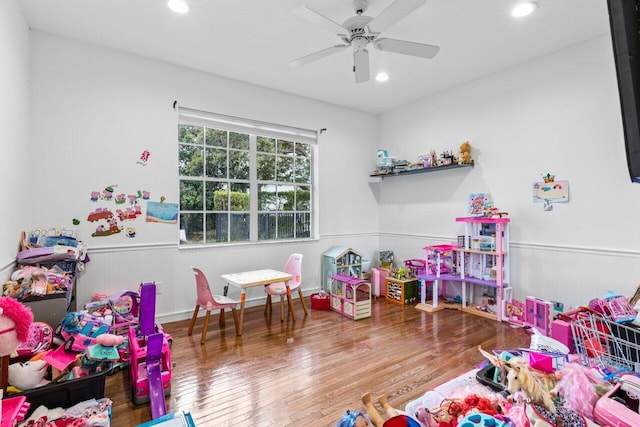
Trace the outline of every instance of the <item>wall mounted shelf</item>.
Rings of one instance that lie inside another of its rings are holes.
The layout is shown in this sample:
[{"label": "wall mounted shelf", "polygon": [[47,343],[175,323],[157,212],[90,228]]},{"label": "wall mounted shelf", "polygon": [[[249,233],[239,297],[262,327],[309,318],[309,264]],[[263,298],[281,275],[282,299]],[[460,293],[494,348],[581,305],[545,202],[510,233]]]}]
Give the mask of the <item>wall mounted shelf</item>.
[{"label": "wall mounted shelf", "polygon": [[406,175],[417,174],[447,170],[455,169],[468,168],[472,167],[475,165],[473,164],[455,164],[443,166],[420,168],[405,170],[400,171],[392,173],[384,174],[370,174],[370,177],[380,178],[382,179],[386,178]]}]

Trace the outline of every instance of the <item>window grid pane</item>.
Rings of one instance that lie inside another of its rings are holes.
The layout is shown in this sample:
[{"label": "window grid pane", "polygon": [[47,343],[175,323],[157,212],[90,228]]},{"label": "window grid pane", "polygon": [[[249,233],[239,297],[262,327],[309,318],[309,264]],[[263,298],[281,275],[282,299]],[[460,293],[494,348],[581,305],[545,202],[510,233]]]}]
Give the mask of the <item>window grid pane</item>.
[{"label": "window grid pane", "polygon": [[227,144],[228,132],[224,130],[219,130],[207,128],[206,130],[205,137],[206,145],[211,146],[226,148]]},{"label": "window grid pane", "polygon": [[207,228],[206,235],[206,243],[227,242],[228,240],[228,233],[227,229],[228,219],[228,213],[207,213],[206,216],[206,224]]}]

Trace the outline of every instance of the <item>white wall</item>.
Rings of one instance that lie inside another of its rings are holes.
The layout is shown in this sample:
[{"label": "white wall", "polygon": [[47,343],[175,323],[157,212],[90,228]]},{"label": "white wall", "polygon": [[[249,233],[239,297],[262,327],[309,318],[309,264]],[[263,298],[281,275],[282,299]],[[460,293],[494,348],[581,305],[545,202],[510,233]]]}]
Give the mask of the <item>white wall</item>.
[{"label": "white wall", "polygon": [[[403,107],[383,115],[380,120],[381,147],[387,148],[390,155],[411,160],[431,149],[457,151],[461,142],[469,140],[472,145],[476,168],[437,172],[389,179],[369,185],[378,198],[380,213],[381,248],[395,249],[401,258],[422,256],[421,247],[436,241],[450,241],[463,230],[454,219],[465,214],[468,194],[488,191],[498,207],[509,212],[511,219],[511,273],[515,296],[521,300],[527,295],[561,301],[568,305],[584,304],[610,289],[631,296],[640,280],[640,228],[637,214],[640,210],[640,186],[630,183],[627,169],[611,41],[607,35]],[[570,183],[570,203],[554,205],[553,212],[544,212],[541,204],[532,202],[532,183],[541,180],[541,173],[549,172]]]},{"label": "white wall", "polygon": [[[491,193],[498,207],[509,211],[512,219],[512,282],[518,299],[530,294],[576,306],[609,290],[632,294],[638,281],[638,231],[633,213],[638,210],[638,186],[630,184],[627,172],[610,39],[603,37],[522,65],[377,117],[42,33],[31,32],[30,128],[33,150],[29,150],[32,163],[56,168],[40,167],[29,193],[40,196],[29,201],[32,218],[17,218],[8,234],[17,234],[23,224],[68,226],[74,216],[83,220],[80,237],[91,245],[91,262],[79,281],[79,303],[86,301],[92,293],[134,288],[144,279],[163,282],[157,313],[164,321],[187,316],[193,302],[190,265],[201,265],[219,290],[219,274],[242,269],[278,266],[293,250],[305,253],[305,291],[318,288],[320,254],[335,244],[351,246],[373,259],[378,248],[395,250],[398,259],[420,257],[425,244],[452,239],[461,231],[453,219],[464,214],[469,193],[483,191]],[[139,234],[134,243],[123,236],[92,239],[86,219],[89,191],[109,184],[143,186],[173,202],[177,199],[175,156],[176,116],[170,105],[175,99],[185,106],[312,129],[328,128],[319,140],[320,241],[295,244],[275,244],[179,251],[173,242],[176,227],[138,224]],[[465,140],[471,141],[476,165],[472,170],[447,171],[369,182],[375,148],[387,148],[393,156],[412,160],[431,149],[454,150]],[[555,206],[553,212],[543,212],[542,206],[531,202],[531,184],[547,171],[571,182],[571,203]],[[149,165],[143,168],[133,165],[144,148],[153,152]],[[259,303],[263,293],[249,293],[250,303]]]},{"label": "white wall", "polygon": [[[319,288],[320,255],[335,244],[345,244],[371,256],[377,247],[377,204],[364,179],[370,168],[369,163],[353,161],[369,150],[376,137],[377,119],[371,115],[213,76],[184,68],[38,32],[31,32],[32,69],[31,118],[32,123],[33,161],[46,166],[41,169],[50,173],[34,183],[33,192],[39,194],[35,204],[33,223],[37,225],[69,226],[73,218],[80,219],[80,238],[89,244],[91,260],[79,281],[78,302],[85,303],[93,292],[110,293],[124,288],[133,289],[142,281],[155,280],[163,283],[157,313],[166,320],[185,316],[192,308],[195,300],[194,281],[188,266],[199,265],[210,278],[216,291],[221,291],[220,274],[249,269],[283,267],[289,254],[295,251],[305,254],[303,288],[307,291]],[[187,107],[310,129],[328,129],[319,138],[319,184],[316,189],[320,198],[318,217],[321,240],[313,242],[181,250],[176,247],[179,226],[134,222],[137,237],[130,239],[121,234],[93,239],[90,234],[96,226],[86,221],[87,215],[96,205],[90,201],[90,191],[114,184],[127,193],[136,189],[149,189],[153,201],[164,195],[168,203],[178,201],[177,150],[177,113],[171,108],[174,100]],[[144,149],[151,151],[148,165],[143,167],[135,164]],[[263,298],[263,290],[248,294],[249,300]]]},{"label": "white wall", "polygon": [[38,165],[34,164],[30,156],[29,141],[28,101],[29,93],[28,79],[29,73],[29,30],[16,0],[5,0],[0,3],[0,83],[0,158],[3,159],[0,169],[0,199],[4,204],[1,215],[2,223],[0,230],[0,279],[10,274],[18,245],[20,231],[28,224],[31,214],[29,203],[25,198],[31,183],[31,171],[36,170]]}]

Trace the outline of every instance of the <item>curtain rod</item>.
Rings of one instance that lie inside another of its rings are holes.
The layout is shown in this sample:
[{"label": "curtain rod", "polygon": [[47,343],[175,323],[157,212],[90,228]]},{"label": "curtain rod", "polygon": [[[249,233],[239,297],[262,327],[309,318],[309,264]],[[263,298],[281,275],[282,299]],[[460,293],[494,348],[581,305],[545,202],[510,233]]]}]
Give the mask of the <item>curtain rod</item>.
[{"label": "curtain rod", "polygon": [[[263,126],[273,126],[274,124],[251,119],[246,119],[238,117],[215,113],[210,112],[186,107],[182,107],[178,105],[178,101],[174,99],[172,106],[173,110],[177,110],[181,109],[188,113],[205,115],[206,116],[215,116],[212,118],[216,118],[226,120],[233,122],[239,122],[244,123],[249,122]],[[276,125],[284,128],[288,128],[296,131],[305,133],[308,132],[317,132],[312,130],[294,127],[286,125],[282,125],[276,124]],[[321,128],[317,133],[321,134],[327,131],[327,128]]]}]

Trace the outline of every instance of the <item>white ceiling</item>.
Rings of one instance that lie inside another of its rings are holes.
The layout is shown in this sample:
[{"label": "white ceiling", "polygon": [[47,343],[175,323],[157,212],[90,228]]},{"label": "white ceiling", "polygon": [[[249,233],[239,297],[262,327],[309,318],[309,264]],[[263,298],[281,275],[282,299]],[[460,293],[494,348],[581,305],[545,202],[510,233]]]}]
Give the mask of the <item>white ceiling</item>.
[{"label": "white ceiling", "polygon": [[[352,70],[352,53],[350,49],[299,68],[291,68],[286,64],[292,60],[341,42],[338,37],[292,13],[296,6],[305,5],[340,23],[354,14],[350,0],[187,0],[191,11],[185,15],[174,14],[166,6],[166,0],[19,0],[30,28],[173,63],[225,77],[372,113],[381,113],[416,100],[602,35],[609,33],[606,0],[538,0],[538,10],[531,16],[519,19],[511,18],[510,9],[520,0],[431,0],[384,32],[382,36],[441,46],[440,51],[433,59],[423,59],[370,49],[372,80],[356,85]],[[367,15],[374,17],[391,4],[394,0],[370,0]],[[372,75],[383,69],[392,77],[385,83],[377,83]]]}]

